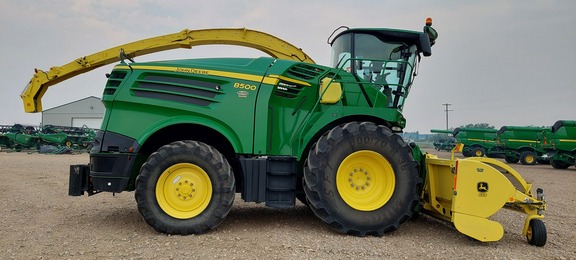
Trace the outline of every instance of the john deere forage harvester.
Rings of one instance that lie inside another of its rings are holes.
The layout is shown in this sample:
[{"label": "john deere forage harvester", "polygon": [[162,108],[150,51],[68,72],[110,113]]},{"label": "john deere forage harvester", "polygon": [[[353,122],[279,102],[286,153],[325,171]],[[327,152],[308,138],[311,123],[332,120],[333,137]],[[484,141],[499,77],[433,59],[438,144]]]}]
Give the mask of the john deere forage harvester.
[{"label": "john deere forage harvester", "polygon": [[[285,208],[294,207],[296,198],[307,204],[316,215],[337,232],[360,236],[371,235],[380,236],[397,228],[419,210],[451,222],[460,232],[481,241],[497,241],[505,234],[502,225],[487,218],[503,207],[527,213],[523,233],[531,244],[542,246],[547,241],[542,212],[545,208],[541,190],[533,194],[530,186],[513,169],[497,161],[488,159],[438,159],[422,153],[417,146],[405,143],[399,135],[407,123],[402,113],[422,56],[431,56],[431,46],[437,35],[428,20],[423,32],[381,28],[343,28],[331,37],[332,66],[317,65],[300,49],[271,35],[246,29],[224,29],[190,30],[133,42],[80,58],[48,72],[38,71],[22,95],[26,112],[41,111],[40,99],[48,86],[97,67],[121,60],[109,73],[102,100],[106,108],[106,115],[91,152],[89,165],[70,165],[70,195],[77,196],[86,193],[134,191],[138,209],[146,222],[158,231],[173,234],[199,234],[217,227],[230,211],[237,191],[245,202],[265,203],[268,207]],[[203,44],[232,44],[256,48],[272,56],[259,58],[217,58],[125,63],[139,55],[176,48],[188,48]],[[502,172],[522,183],[518,191]]]}]

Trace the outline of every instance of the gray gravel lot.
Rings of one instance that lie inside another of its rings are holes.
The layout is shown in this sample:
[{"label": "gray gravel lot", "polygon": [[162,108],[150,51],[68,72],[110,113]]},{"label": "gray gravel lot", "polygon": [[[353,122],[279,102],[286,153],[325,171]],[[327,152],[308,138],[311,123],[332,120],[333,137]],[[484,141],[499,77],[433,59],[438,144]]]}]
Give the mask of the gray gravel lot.
[{"label": "gray gravel lot", "polygon": [[[435,259],[456,258],[481,259],[576,259],[576,169],[556,170],[548,165],[525,166],[513,165],[527,180],[544,189],[548,206],[545,221],[548,232],[548,243],[543,247],[530,246],[521,234],[525,215],[503,209],[492,218],[503,224],[505,231],[503,239],[492,243],[481,243],[458,233],[450,224],[425,216],[408,221],[397,230],[382,237],[356,237],[337,234],[315,217],[307,207],[301,204],[291,209],[271,209],[258,204],[242,202],[238,194],[231,212],[225,221],[217,229],[202,235],[180,236],[170,236],[156,232],[144,222],[137,211],[133,193],[108,194],[104,193],[89,197],[68,197],[68,165],[88,163],[89,154],[53,155],[0,152],[0,259],[101,259],[106,258],[135,259],[215,259],[219,258],[236,259],[376,259]],[[442,158],[449,158],[448,153],[433,151]]]}]

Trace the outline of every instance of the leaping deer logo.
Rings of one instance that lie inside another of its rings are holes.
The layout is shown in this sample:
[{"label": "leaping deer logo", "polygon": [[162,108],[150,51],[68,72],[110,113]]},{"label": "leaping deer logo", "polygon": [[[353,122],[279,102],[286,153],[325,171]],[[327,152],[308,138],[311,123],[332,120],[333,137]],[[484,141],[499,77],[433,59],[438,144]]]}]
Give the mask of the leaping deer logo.
[{"label": "leaping deer logo", "polygon": [[484,182],[478,182],[477,186],[477,190],[480,192],[488,192],[488,183]]}]

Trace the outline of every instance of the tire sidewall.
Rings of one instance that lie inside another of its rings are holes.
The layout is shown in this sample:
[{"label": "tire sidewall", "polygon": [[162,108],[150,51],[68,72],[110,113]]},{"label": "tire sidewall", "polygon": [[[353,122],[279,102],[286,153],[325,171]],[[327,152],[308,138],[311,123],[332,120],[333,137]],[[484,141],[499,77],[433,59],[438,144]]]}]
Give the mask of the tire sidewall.
[{"label": "tire sidewall", "polygon": [[[145,202],[143,215],[147,214],[151,214],[148,219],[159,223],[149,223],[156,229],[169,233],[201,233],[207,230],[205,223],[210,221],[214,214],[222,214],[227,215],[228,211],[224,212],[220,212],[227,205],[227,201],[223,201],[222,193],[226,193],[227,189],[221,180],[228,178],[233,178],[229,166],[221,165],[214,161],[214,154],[206,153],[197,147],[183,146],[172,146],[160,148],[142,167],[138,178],[143,179],[144,183],[137,181],[138,185],[145,185],[145,188],[137,187],[136,196],[138,201],[139,196],[143,195],[147,199],[141,201]],[[212,195],[208,206],[197,216],[187,219],[181,219],[175,218],[167,214],[159,205],[156,195],[156,187],[159,179],[166,169],[178,163],[188,163],[196,165],[204,170],[210,179],[212,190]],[[223,157],[224,161],[222,163],[227,163]],[[139,203],[139,210],[141,207],[140,202]]]},{"label": "tire sidewall", "polygon": [[[521,164],[526,165],[532,165],[536,164],[536,153],[535,153],[531,151],[525,151],[521,153],[521,156],[520,160]],[[532,159],[531,161],[527,160],[530,156]]]},{"label": "tire sidewall", "polygon": [[[380,227],[382,222],[396,222],[392,219],[400,219],[407,214],[411,214],[411,209],[405,210],[406,205],[411,205],[417,194],[416,189],[418,172],[415,167],[411,167],[410,163],[414,161],[411,154],[402,148],[408,146],[399,138],[389,138],[393,135],[387,128],[379,127],[377,131],[370,131],[360,126],[356,133],[343,131],[342,138],[330,144],[331,149],[320,155],[322,161],[327,161],[326,165],[320,165],[320,171],[315,173],[320,180],[320,199],[328,205],[327,210],[329,214],[351,226],[369,229],[376,229]],[[346,157],[353,153],[362,150],[370,150],[378,153],[388,160],[394,170],[395,180],[394,191],[391,197],[385,205],[373,211],[359,211],[349,206],[340,196],[336,183],[336,178],[339,166]],[[411,173],[410,168],[414,169]]]},{"label": "tire sidewall", "polygon": [[546,244],[547,240],[547,233],[546,228],[544,222],[540,219],[532,219],[529,224],[532,233],[531,237],[527,237],[529,244],[536,246],[543,246]]},{"label": "tire sidewall", "polygon": [[[480,147],[474,147],[472,150],[471,155],[474,157],[484,157],[485,153],[485,152],[484,148]],[[479,154],[481,155],[478,155]]]}]

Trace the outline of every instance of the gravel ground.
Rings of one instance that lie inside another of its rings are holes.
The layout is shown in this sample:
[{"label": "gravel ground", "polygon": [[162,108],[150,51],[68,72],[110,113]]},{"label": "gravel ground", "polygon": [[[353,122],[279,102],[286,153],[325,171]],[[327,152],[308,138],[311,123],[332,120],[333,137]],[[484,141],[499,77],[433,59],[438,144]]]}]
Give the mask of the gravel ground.
[{"label": "gravel ground", "polygon": [[[89,154],[63,155],[53,155],[0,152],[0,259],[101,259],[106,258],[135,259],[218,259],[375,259],[435,259],[456,258],[481,259],[576,259],[576,188],[576,169],[556,170],[548,165],[525,166],[513,165],[527,180],[544,189],[548,206],[545,221],[548,233],[548,243],[543,247],[530,246],[521,234],[525,215],[503,209],[492,217],[504,225],[505,233],[503,239],[492,243],[481,243],[459,233],[448,223],[425,216],[408,221],[397,230],[382,237],[356,237],[337,234],[315,217],[307,207],[301,204],[291,209],[271,209],[255,203],[245,203],[237,196],[232,210],[225,221],[215,230],[202,235],[180,236],[170,236],[156,232],[144,222],[137,211],[133,193],[108,194],[104,193],[89,197],[68,197],[68,165],[88,163]],[[433,151],[442,158],[449,158],[448,153]]]}]

